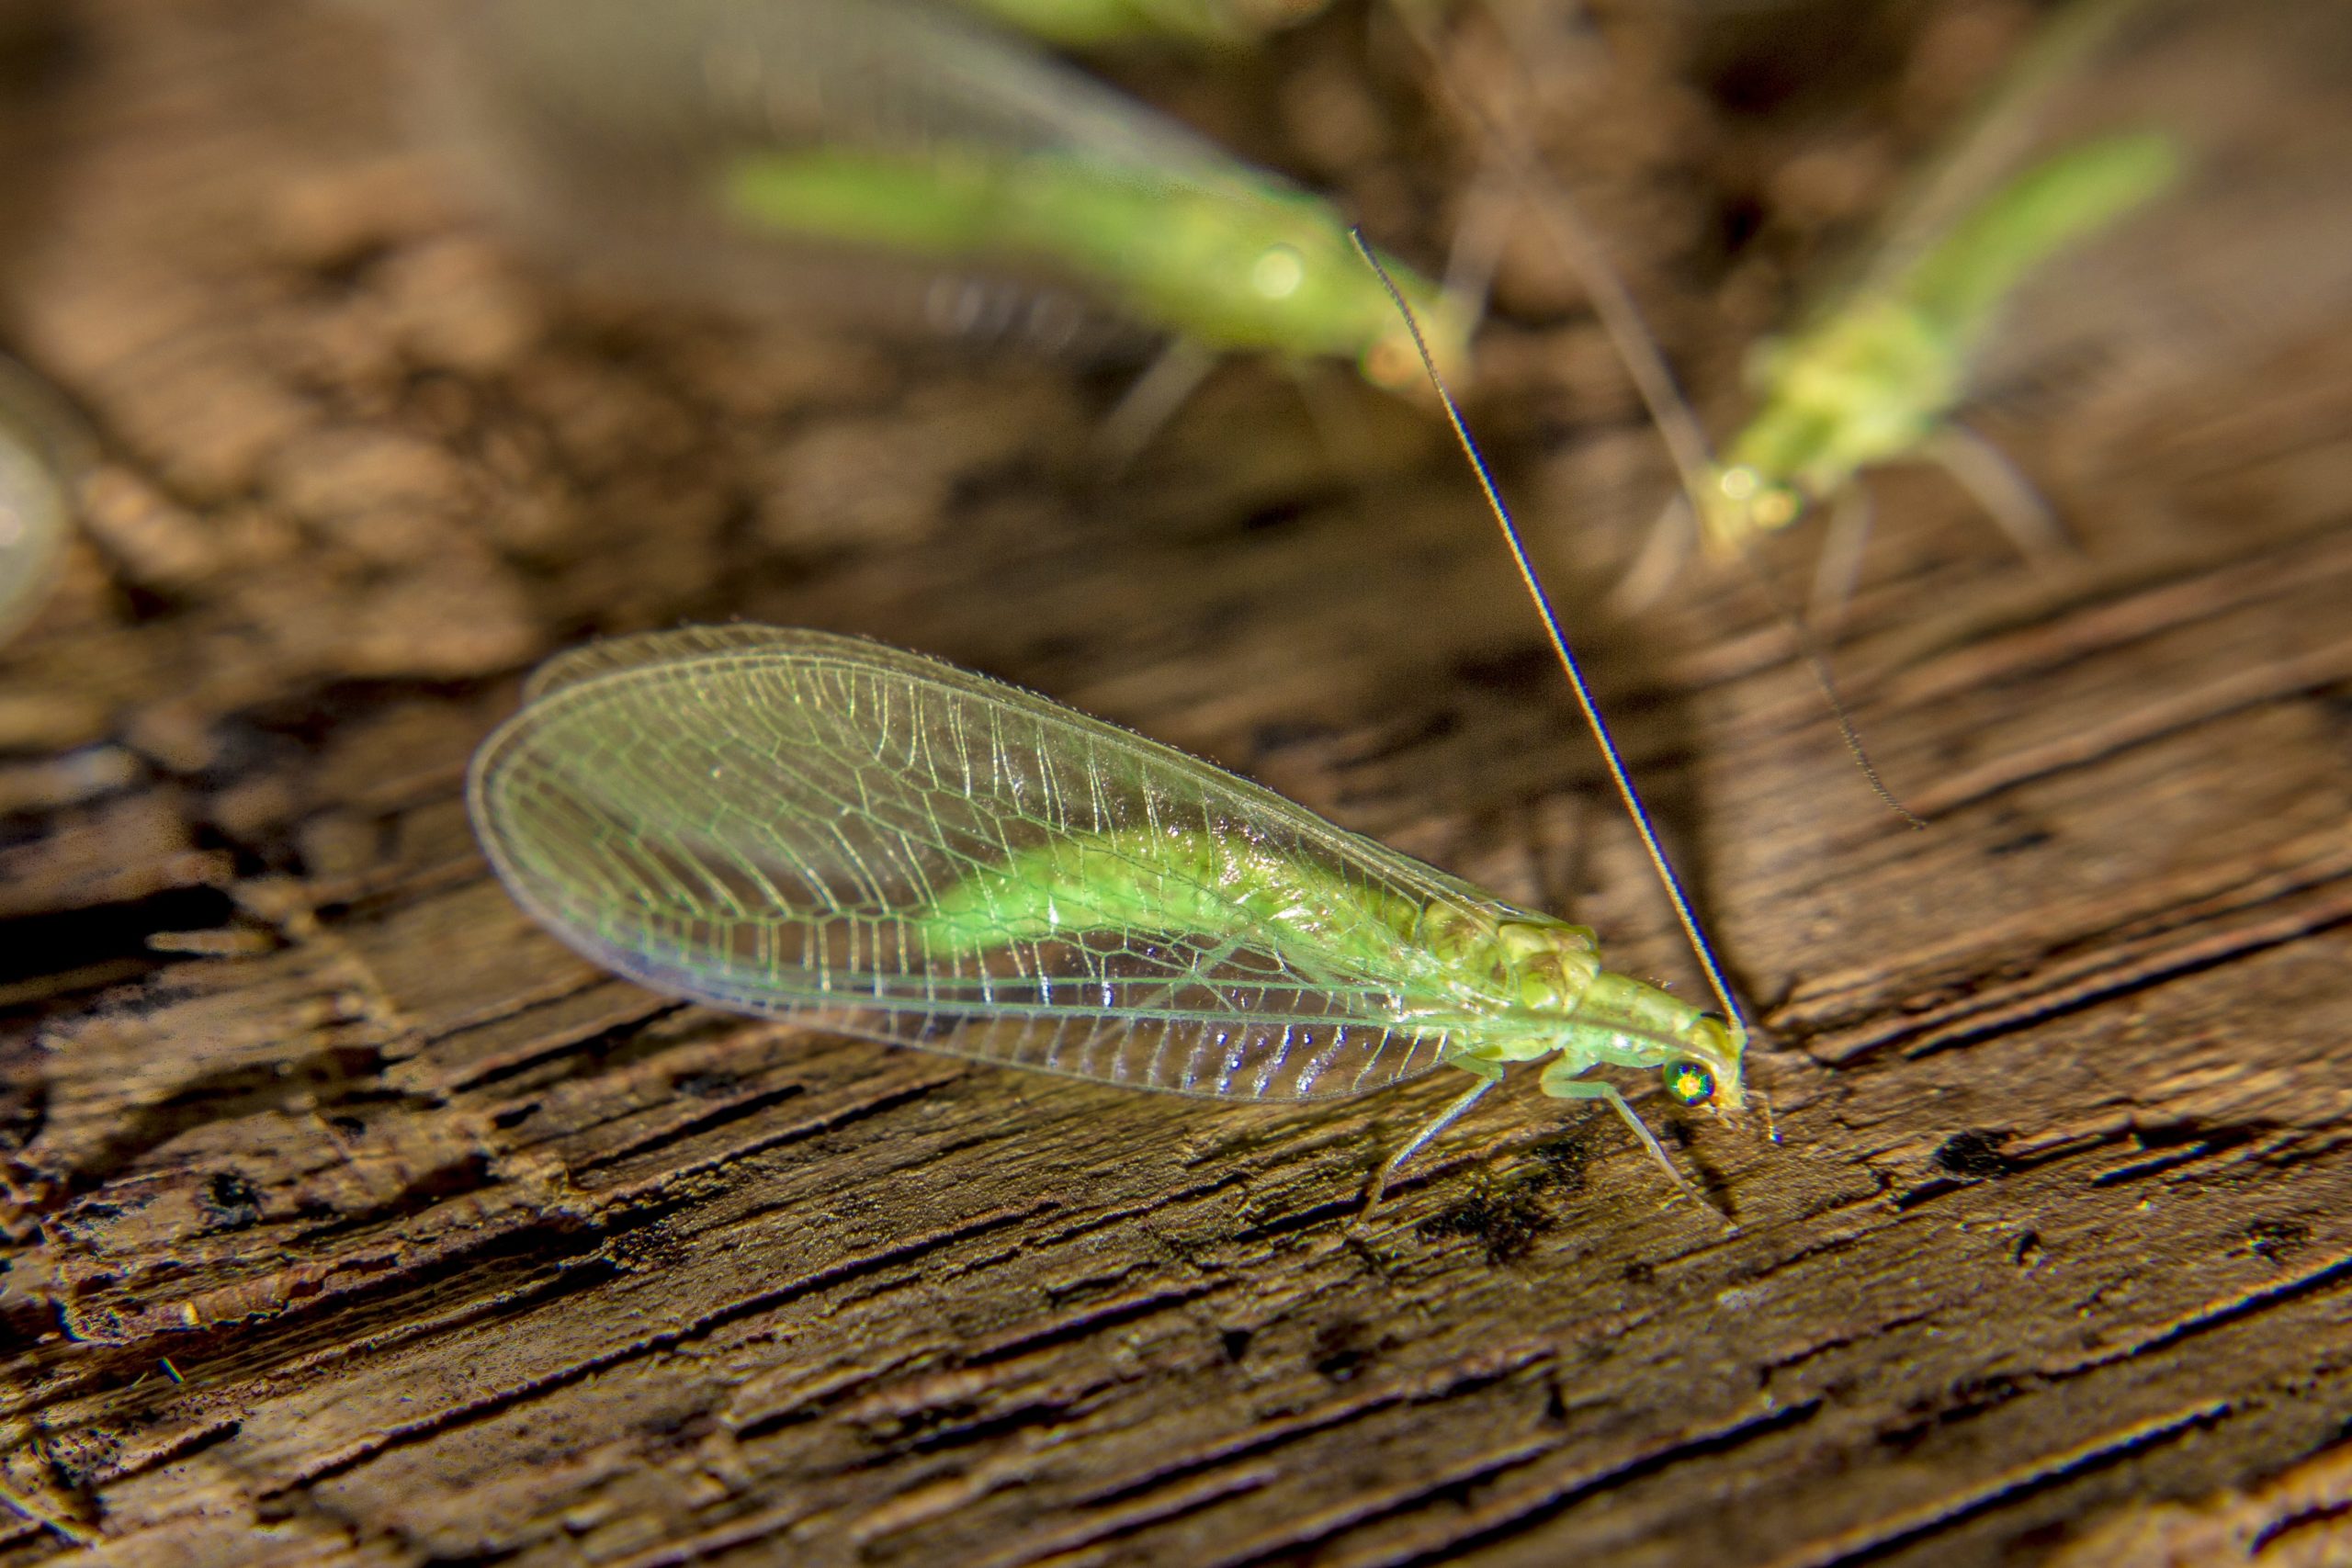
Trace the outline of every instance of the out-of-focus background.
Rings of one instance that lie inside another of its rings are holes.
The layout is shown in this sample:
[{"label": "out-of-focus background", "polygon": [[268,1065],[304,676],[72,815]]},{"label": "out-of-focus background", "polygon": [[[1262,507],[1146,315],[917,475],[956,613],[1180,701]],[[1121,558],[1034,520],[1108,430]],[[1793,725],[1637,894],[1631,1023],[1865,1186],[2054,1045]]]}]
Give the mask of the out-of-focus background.
[{"label": "out-of-focus background", "polygon": [[[466,824],[462,770],[537,659],[592,635],[731,616],[869,634],[983,669],[1238,769],[1351,828],[1599,931],[1615,968],[1696,984],[1450,436],[1423,398],[1371,385],[1349,355],[1201,356],[1190,393],[1133,417],[1169,333],[1072,269],[831,250],[715,231],[674,154],[718,140],[680,85],[741,84],[739,52],[597,48],[585,20],[523,35],[598,72],[579,106],[516,97],[466,6],[298,0],[0,2],[0,345],[37,387],[0,420],[0,1562],[2323,1563],[2349,1552],[2352,837],[2352,314],[2340,167],[2352,59],[2326,6],[2151,5],[2054,87],[2009,167],[2075,134],[2155,126],[2185,149],[2177,187],[2027,277],[1974,367],[1965,413],[2074,541],[2024,559],[1963,486],[1920,462],[1867,475],[1874,525],[1823,643],[1862,740],[1928,831],[1906,831],[1855,772],[1781,605],[1807,601],[1826,517],[1758,541],[1756,570],[1694,551],[1645,607],[1610,602],[1675,492],[1676,472],[1575,263],[1497,151],[1496,124],[1569,195],[1720,443],[1754,410],[1742,360],[1845,294],[2058,8],[2006,0],[1331,6],[1259,38],[1124,43],[1060,57],[1023,125],[1094,108],[1141,151],[1274,169],[1426,277],[1492,276],[1459,377],[1470,412],[1747,1007],[1780,1137],[1640,1102],[1738,1229],[1678,1201],[1607,1113],[1498,1093],[1351,1230],[1363,1179],[1452,1089],[1290,1111],[1171,1100],[995,1070],[676,1005],[594,971],[531,924],[489,874]],[[866,132],[982,111],[893,77],[808,74],[815,48],[768,56],[819,107]]]}]

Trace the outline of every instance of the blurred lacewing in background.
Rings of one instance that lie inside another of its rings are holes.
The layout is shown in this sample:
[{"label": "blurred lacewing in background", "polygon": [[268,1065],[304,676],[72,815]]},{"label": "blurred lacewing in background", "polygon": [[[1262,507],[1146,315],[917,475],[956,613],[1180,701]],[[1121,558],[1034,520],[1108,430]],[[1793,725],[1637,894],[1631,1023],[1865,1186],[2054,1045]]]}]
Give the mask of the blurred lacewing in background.
[{"label": "blurred lacewing in background", "polygon": [[[958,8],[912,0],[491,0],[435,10],[439,25],[420,34],[432,121],[495,201],[569,252],[665,278],[690,277],[735,301],[921,321],[938,332],[1067,346],[1102,331],[1108,316],[1173,335],[1185,351],[1170,359],[1156,400],[1171,407],[1219,354],[1256,351],[1296,360],[1340,357],[1391,389],[1418,386],[1419,368],[1384,293],[1353,255],[1345,223],[1329,204]],[[1448,368],[1465,356],[1471,314],[1401,267],[1396,269]]]},{"label": "blurred lacewing in background", "polygon": [[[1655,598],[1685,558],[1694,532],[1726,555],[1831,502],[1834,524],[1815,576],[1815,614],[1834,617],[1855,580],[1870,513],[1859,477],[1873,466],[1917,457],[1937,461],[2028,552],[2047,553],[2065,539],[2056,517],[2031,483],[1959,417],[1971,406],[2052,382],[2151,385],[2203,365],[2272,350],[2298,327],[2352,303],[2352,210],[2341,197],[2352,154],[2352,7],[2256,0],[2243,6],[2180,0],[2073,0],[2040,26],[1958,135],[1925,164],[1844,270],[1834,269],[1787,332],[1757,345],[1747,359],[1753,412],[1715,458],[1686,467],[1685,491],[1620,590],[1626,605]],[[2278,92],[2290,79],[2309,79],[2323,90]]]}]

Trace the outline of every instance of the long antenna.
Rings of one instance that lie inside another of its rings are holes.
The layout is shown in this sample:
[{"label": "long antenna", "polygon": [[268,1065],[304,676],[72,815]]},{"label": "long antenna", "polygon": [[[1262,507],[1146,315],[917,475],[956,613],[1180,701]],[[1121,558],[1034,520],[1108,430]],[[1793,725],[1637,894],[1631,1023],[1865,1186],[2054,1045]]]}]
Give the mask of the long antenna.
[{"label": "long antenna", "polygon": [[1670,863],[1577,660],[1566,642],[1561,623],[1533,567],[1516,524],[1424,340],[1419,323],[1398,287],[1373,252],[1360,229],[1350,229],[1351,241],[1389,294],[1404,321],[1461,446],[1473,469],[1589,728],[1598,741],[1615,786],[1727,1021],[1745,1039],[1748,1025],[1734,998],[1722,966],[1702,930],[1683,887]]}]

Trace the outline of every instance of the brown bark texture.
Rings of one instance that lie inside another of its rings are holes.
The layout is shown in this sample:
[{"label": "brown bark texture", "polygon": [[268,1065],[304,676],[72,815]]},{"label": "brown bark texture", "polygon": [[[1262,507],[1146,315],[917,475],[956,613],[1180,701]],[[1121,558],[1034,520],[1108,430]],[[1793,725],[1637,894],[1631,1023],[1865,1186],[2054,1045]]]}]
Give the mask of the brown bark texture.
[{"label": "brown bark texture", "polygon": [[[1613,621],[1596,604],[1669,488],[1655,438],[1539,228],[1511,231],[1475,405],[1669,842],[1762,1032],[1754,1063],[1779,1134],[1636,1101],[1736,1229],[1676,1196],[1606,1111],[1498,1092],[1350,1226],[1368,1171],[1454,1089],[1443,1081],[1304,1110],[1189,1101],[1025,1076],[675,1004],[597,972],[528,922],[485,868],[463,813],[462,769],[535,659],[594,633],[733,616],[864,632],[981,668],[1238,768],[1351,828],[1600,930],[1615,968],[1695,980],[1457,457],[1426,412],[1349,382],[1228,366],[1123,470],[1097,455],[1120,378],[1031,353],[740,319],[582,276],[473,213],[409,138],[379,14],[296,0],[85,0],[10,44],[0,334],[87,413],[104,454],[57,592],[0,662],[0,1563],[1546,1564],[2312,1563],[2352,1562],[2352,321],[2335,313],[2186,377],[2033,388],[1987,418],[2079,536],[2080,558],[2024,565],[1943,476],[1909,467],[1873,478],[1879,521],[1834,661],[1882,772],[1933,824],[1913,833],[1868,795],[1787,633],[1740,570],[1695,563],[1660,606]],[[1726,207],[1865,211],[1954,89],[2024,8],[1951,5],[1887,27],[1885,71],[1788,90],[1734,135],[1693,76],[1705,53],[1667,7],[1620,7],[1610,72],[1560,73],[1548,126],[1696,384],[1736,400],[1736,349],[1784,299],[1766,230],[1725,269]],[[1123,69],[1243,146],[1328,177],[1382,234],[1432,254],[1476,160],[1348,6],[1255,61]],[[1797,582],[1818,528],[1768,560]]]}]

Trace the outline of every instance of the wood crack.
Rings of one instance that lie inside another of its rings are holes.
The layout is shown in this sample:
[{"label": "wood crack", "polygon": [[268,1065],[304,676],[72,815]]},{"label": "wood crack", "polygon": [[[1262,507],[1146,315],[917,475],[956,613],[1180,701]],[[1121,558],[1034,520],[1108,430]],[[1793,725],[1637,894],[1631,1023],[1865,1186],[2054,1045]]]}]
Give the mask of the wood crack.
[{"label": "wood crack", "polygon": [[2228,1401],[2212,1401],[2099,1435],[2032,1464],[2008,1471],[1973,1489],[1922,1508],[1876,1520],[1825,1542],[1770,1561],[1765,1568],[1850,1568],[1933,1536],[1990,1510],[2018,1502],[2076,1477],[2116,1463],[2224,1421],[2233,1410]]},{"label": "wood crack", "polygon": [[821,1269],[797,1280],[727,1303],[673,1329],[657,1332],[481,1398],[464,1403],[354,1445],[307,1468],[266,1495],[298,1488],[310,1488],[345,1474],[386,1453],[494,1416],[629,1362],[672,1351],[736,1322],[891,1268],[904,1266],[947,1247],[1014,1224],[1038,1212],[1035,1208],[999,1213]]}]

